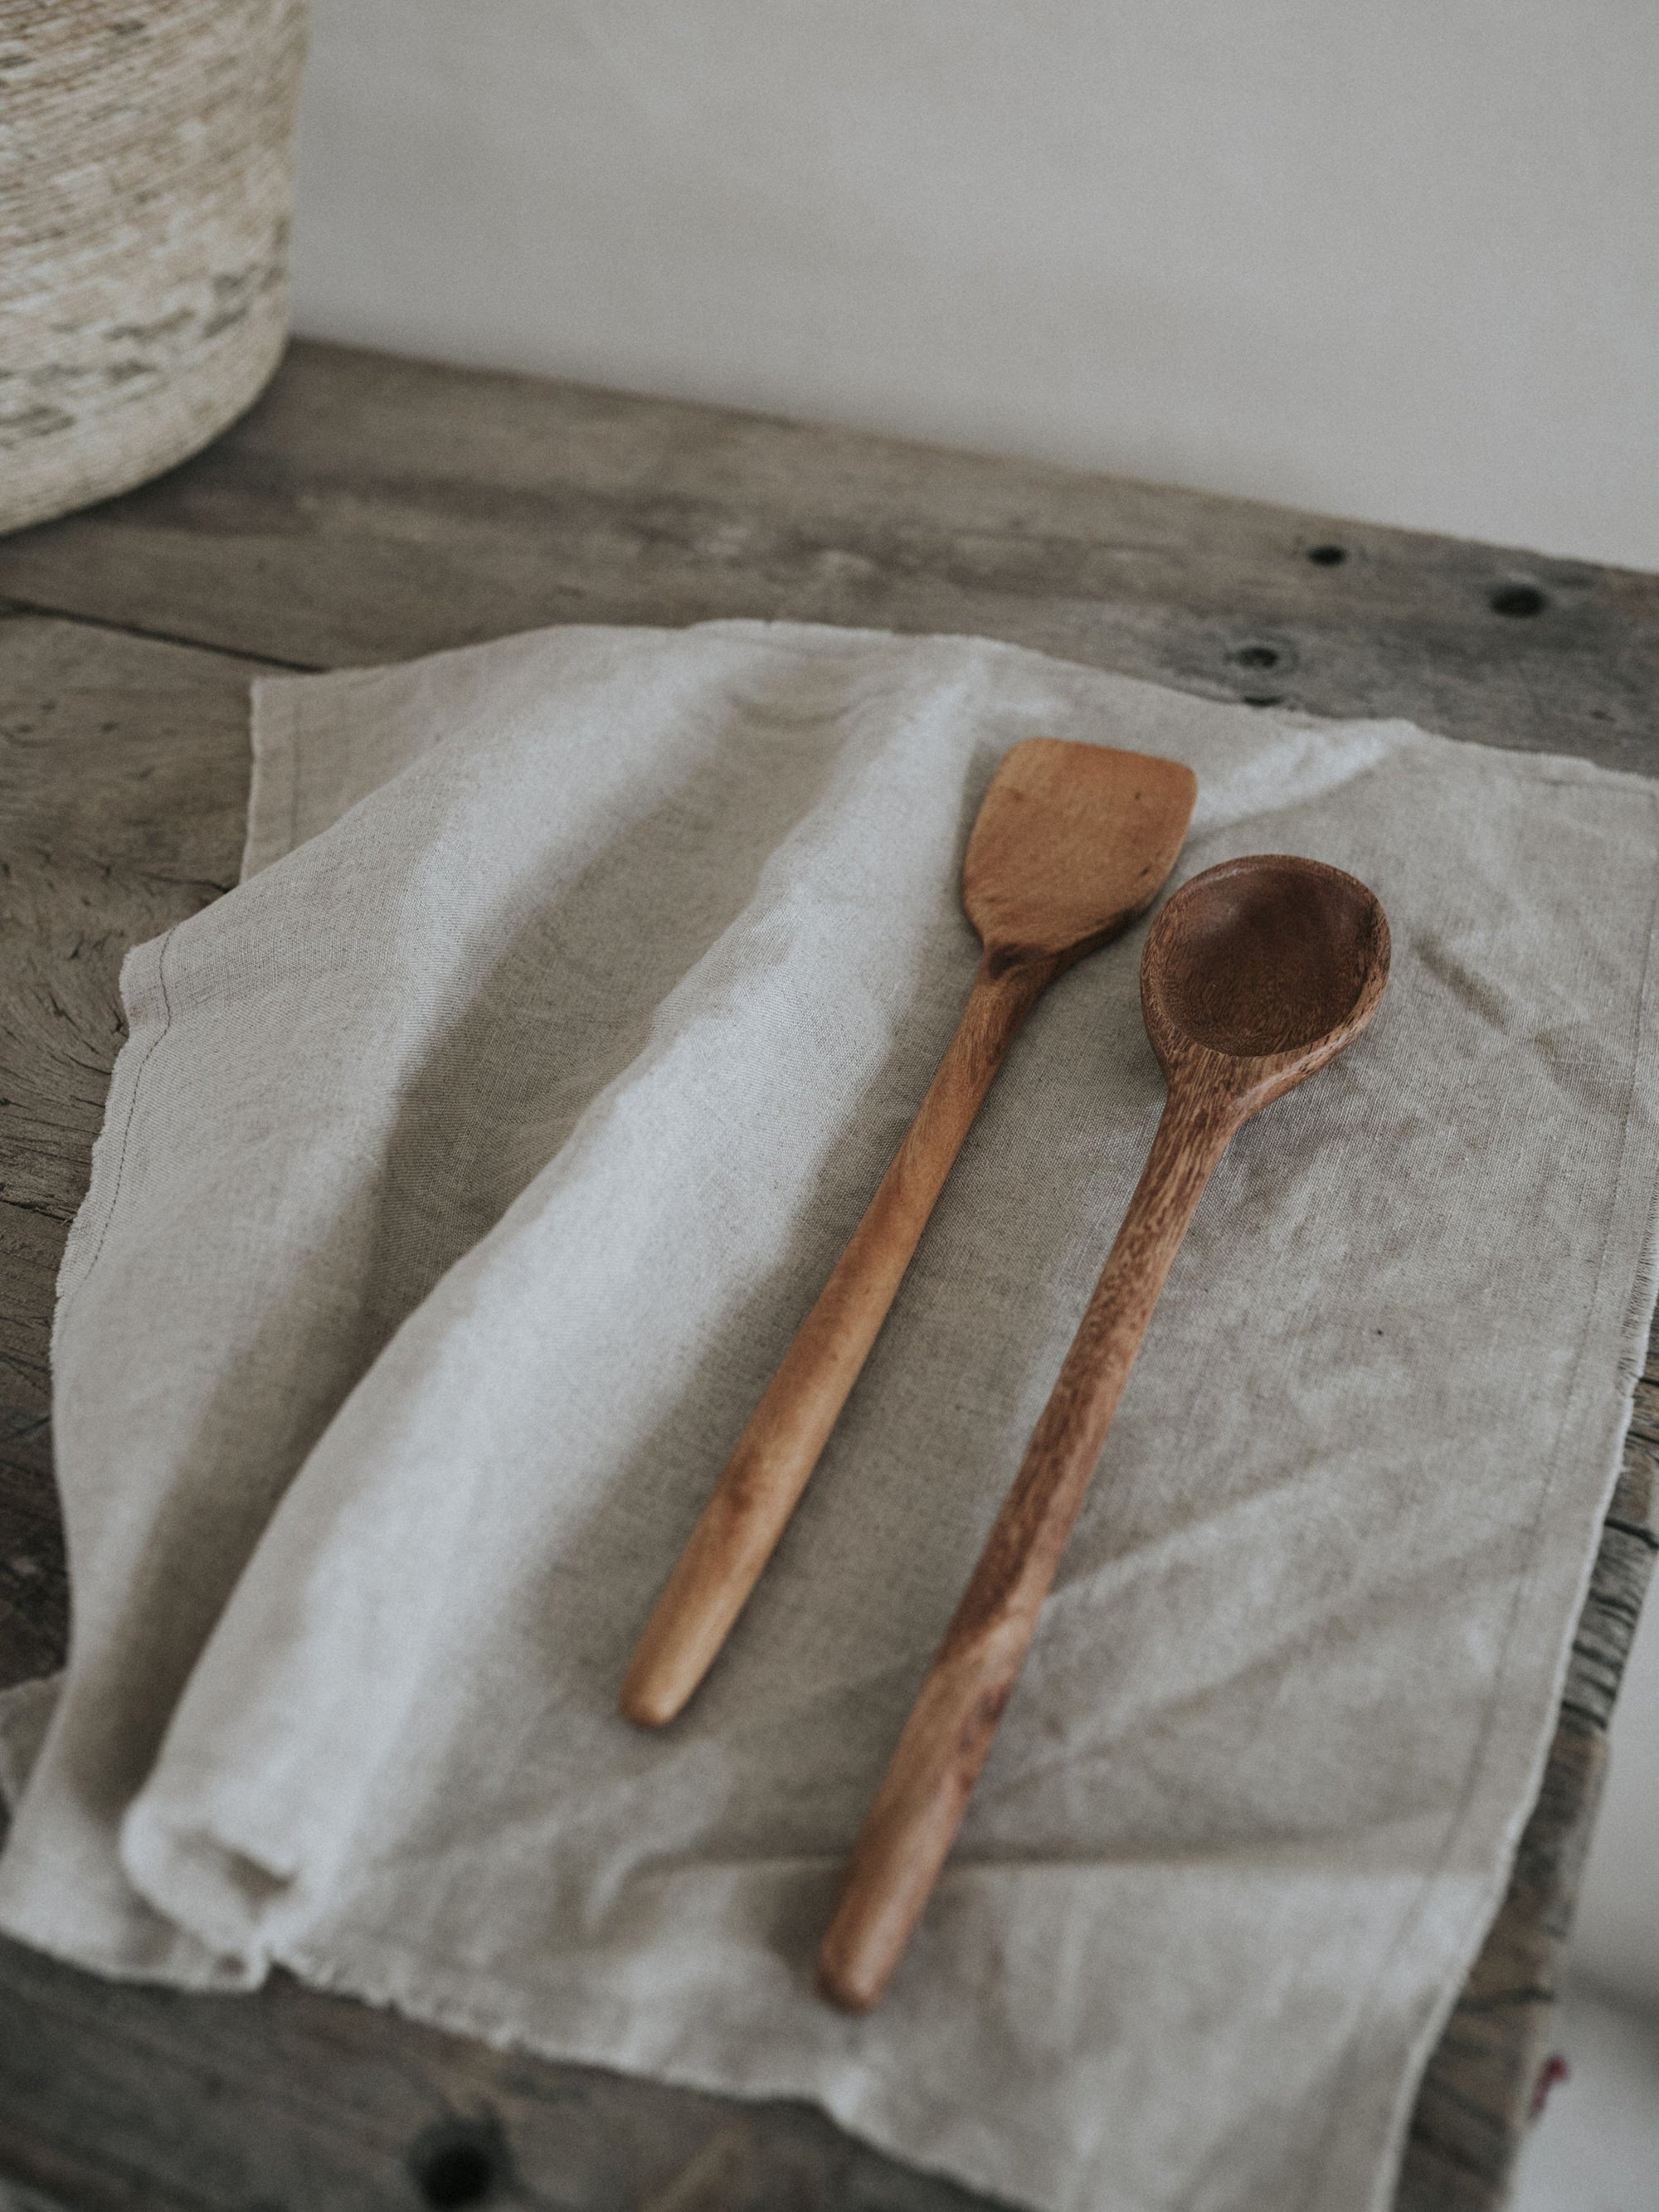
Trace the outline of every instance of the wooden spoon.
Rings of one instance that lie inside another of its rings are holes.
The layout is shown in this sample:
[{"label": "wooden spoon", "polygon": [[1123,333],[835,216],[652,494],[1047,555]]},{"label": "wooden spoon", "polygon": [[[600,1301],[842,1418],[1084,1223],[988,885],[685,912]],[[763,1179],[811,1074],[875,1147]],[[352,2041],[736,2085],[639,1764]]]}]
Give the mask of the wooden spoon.
[{"label": "wooden spoon", "polygon": [[844,1889],[819,1954],[823,1992],[848,2010],[866,2011],[879,1999],[923,1911],[1020,1669],[1045,1598],[1160,1290],[1210,1174],[1243,1122],[1326,1065],[1365,1028],[1381,997],[1389,963],[1389,927],[1375,895],[1352,877],[1311,860],[1271,856],[1235,860],[1202,873],[1173,896],[1151,930],[1140,970],[1145,1024],[1169,1084],[1167,1103],[1140,1181],[1018,1475],[908,1721],[858,1841]]},{"label": "wooden spoon", "polygon": [[641,1725],[661,1725],[678,1713],[706,1673],[780,1537],[866,1360],[975,1114],[1024,1017],[1045,988],[1073,963],[1119,933],[1151,906],[1181,849],[1197,790],[1192,771],[1172,761],[1083,744],[1036,738],[1015,745],[997,769],[976,818],[964,862],[962,899],[984,949],[962,1022],[907,1136],[824,1289],[804,1322],[736,1447],[659,1599],[636,1650],[621,1695],[623,1715]]}]

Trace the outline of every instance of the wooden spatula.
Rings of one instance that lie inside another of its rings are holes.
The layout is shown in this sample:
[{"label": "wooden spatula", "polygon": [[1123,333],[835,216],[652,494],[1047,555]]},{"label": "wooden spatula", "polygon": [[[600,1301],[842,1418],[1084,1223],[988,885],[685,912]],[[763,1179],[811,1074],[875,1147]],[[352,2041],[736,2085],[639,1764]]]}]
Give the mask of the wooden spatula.
[{"label": "wooden spatula", "polygon": [[621,1697],[623,1714],[641,1725],[660,1725],[677,1715],[704,1676],[780,1537],[872,1346],[947,1175],[990,1084],[1025,1015],[1047,986],[1075,961],[1116,936],[1149,908],[1177,857],[1194,804],[1197,783],[1189,769],[1164,758],[1039,738],[1016,745],[995,772],[975,822],[964,863],[962,898],[984,950],[961,1024],[908,1133],[823,1291],[804,1322],[738,1442],[659,1599],[635,1655]]}]

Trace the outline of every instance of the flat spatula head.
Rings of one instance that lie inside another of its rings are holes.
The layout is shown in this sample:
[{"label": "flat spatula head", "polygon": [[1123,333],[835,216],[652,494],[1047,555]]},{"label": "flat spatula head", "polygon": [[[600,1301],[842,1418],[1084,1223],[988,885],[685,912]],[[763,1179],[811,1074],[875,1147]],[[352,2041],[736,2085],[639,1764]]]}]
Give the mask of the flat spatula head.
[{"label": "flat spatula head", "polygon": [[1085,744],[1036,738],[1019,744],[1005,757],[988,790],[970,838],[963,871],[963,904],[988,951],[1061,960],[1079,957],[1120,933],[1150,907],[1180,854],[1198,789],[1192,770],[1174,761]]}]

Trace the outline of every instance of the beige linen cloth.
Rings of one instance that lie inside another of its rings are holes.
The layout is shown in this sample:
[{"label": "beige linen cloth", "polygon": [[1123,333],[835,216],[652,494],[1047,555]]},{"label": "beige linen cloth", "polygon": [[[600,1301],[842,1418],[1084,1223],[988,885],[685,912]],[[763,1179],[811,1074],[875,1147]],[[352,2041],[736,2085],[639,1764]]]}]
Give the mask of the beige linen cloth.
[{"label": "beige linen cloth", "polygon": [[[987,642],[726,623],[680,631],[557,629],[391,668],[259,684],[246,881],[127,962],[131,1029],[60,1285],[56,1402],[76,1609],[73,1657],[0,1867],[0,1924],[111,1973],[248,1987],[271,1965],[489,2038],[748,2096],[805,2095],[893,2153],[1029,2205],[1107,2212],[1351,2212],[1386,2203],[1417,2071],[1495,1908],[1539,1775],[1652,1297],[1656,788],[1574,762],[1477,750],[1395,722],[1323,726],[1200,701]],[[1394,978],[1368,1036],[1236,1140],[1180,1254],[955,1854],[884,2007],[854,2021],[814,1999],[811,1960],[846,1853],[1121,1217],[1163,1098],[1137,1005],[1140,930],[1070,973],[1037,1008],[986,1107],[804,1506],[703,1692],[666,1733],[635,1734],[615,1711],[629,1650],[731,1444],[871,1193],[954,1026],[976,958],[957,894],[966,830],[999,756],[1036,732],[1177,756],[1201,792],[1182,874],[1251,849],[1316,854],[1374,885],[1394,927]],[[45,1711],[39,1693],[15,1705],[14,1764]]]}]

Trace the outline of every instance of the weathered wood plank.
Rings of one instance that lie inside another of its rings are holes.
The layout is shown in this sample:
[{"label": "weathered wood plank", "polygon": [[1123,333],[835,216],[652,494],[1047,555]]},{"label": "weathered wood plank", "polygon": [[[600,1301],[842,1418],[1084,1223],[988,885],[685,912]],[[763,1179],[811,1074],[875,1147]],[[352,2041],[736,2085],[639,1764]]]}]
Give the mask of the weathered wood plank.
[{"label": "weathered wood plank", "polygon": [[601,2212],[967,2212],[987,2203],[945,2180],[895,2166],[804,2104],[749,2106],[590,2068],[544,2066],[307,1991],[281,1977],[255,2002],[117,1986],[105,1990],[100,2035],[88,2036],[81,1977],[19,1948],[0,1944],[0,2168],[88,2212],[126,2212],[134,2204],[305,2212],[409,2212],[411,2206],[475,2203]]},{"label": "weathered wood plank", "polygon": [[0,972],[7,979],[0,998],[0,1681],[22,1678],[59,1664],[69,1613],[65,1574],[51,1476],[48,1355],[53,1288],[64,1237],[83,1191],[112,1062],[123,1036],[117,984],[125,951],[218,896],[234,879],[246,796],[246,664],[215,653],[149,643],[81,626],[14,617],[0,620]]},{"label": "weathered wood plank", "polygon": [[[1475,740],[1579,751],[1613,766],[1659,768],[1659,579],[1240,501],[535,380],[449,369],[307,343],[295,345],[266,398],[216,446],[161,481],[115,502],[0,544],[0,597],[307,665],[386,659],[553,622],[678,623],[734,615],[987,634],[1218,697],[1274,699],[1324,714],[1399,714]],[[1325,566],[1308,555],[1334,545],[1346,557]]]},{"label": "weathered wood plank", "polygon": [[[48,1480],[46,1355],[52,1279],[118,1041],[114,983],[123,949],[214,896],[234,875],[246,790],[245,655],[301,665],[385,658],[560,618],[676,622],[732,612],[984,631],[1224,697],[1273,696],[1326,713],[1401,712],[1474,740],[1533,744],[1659,771],[1659,580],[1296,516],[1277,510],[561,387],[299,347],[269,400],[229,441],[151,489],[0,546],[0,591],[81,618],[0,620],[0,920],[8,937],[0,1036],[0,1681],[37,1671],[61,1651],[65,1598]],[[0,1950],[0,2164],[74,2204],[294,2205],[312,2212],[423,2201],[409,2162],[415,2143],[495,2161],[501,2201],[591,2206],[968,2205],[969,2197],[889,2165],[795,2107],[740,2107],[607,2075],[491,2054],[347,2002],[291,1990],[216,2002],[112,1987],[18,1951]],[[1583,1620],[1563,1721],[1505,1905],[1422,2086],[1401,2195],[1401,2212],[1489,2212],[1500,2203],[1531,2088],[1595,1797],[1606,1718],[1649,1565],[1659,1370],[1643,1396]],[[1495,614],[1489,593],[1527,580],[1549,602],[1532,617]],[[1342,543],[1350,557],[1328,568],[1305,556],[1319,543]],[[206,652],[122,634],[121,624],[218,648]]]}]

